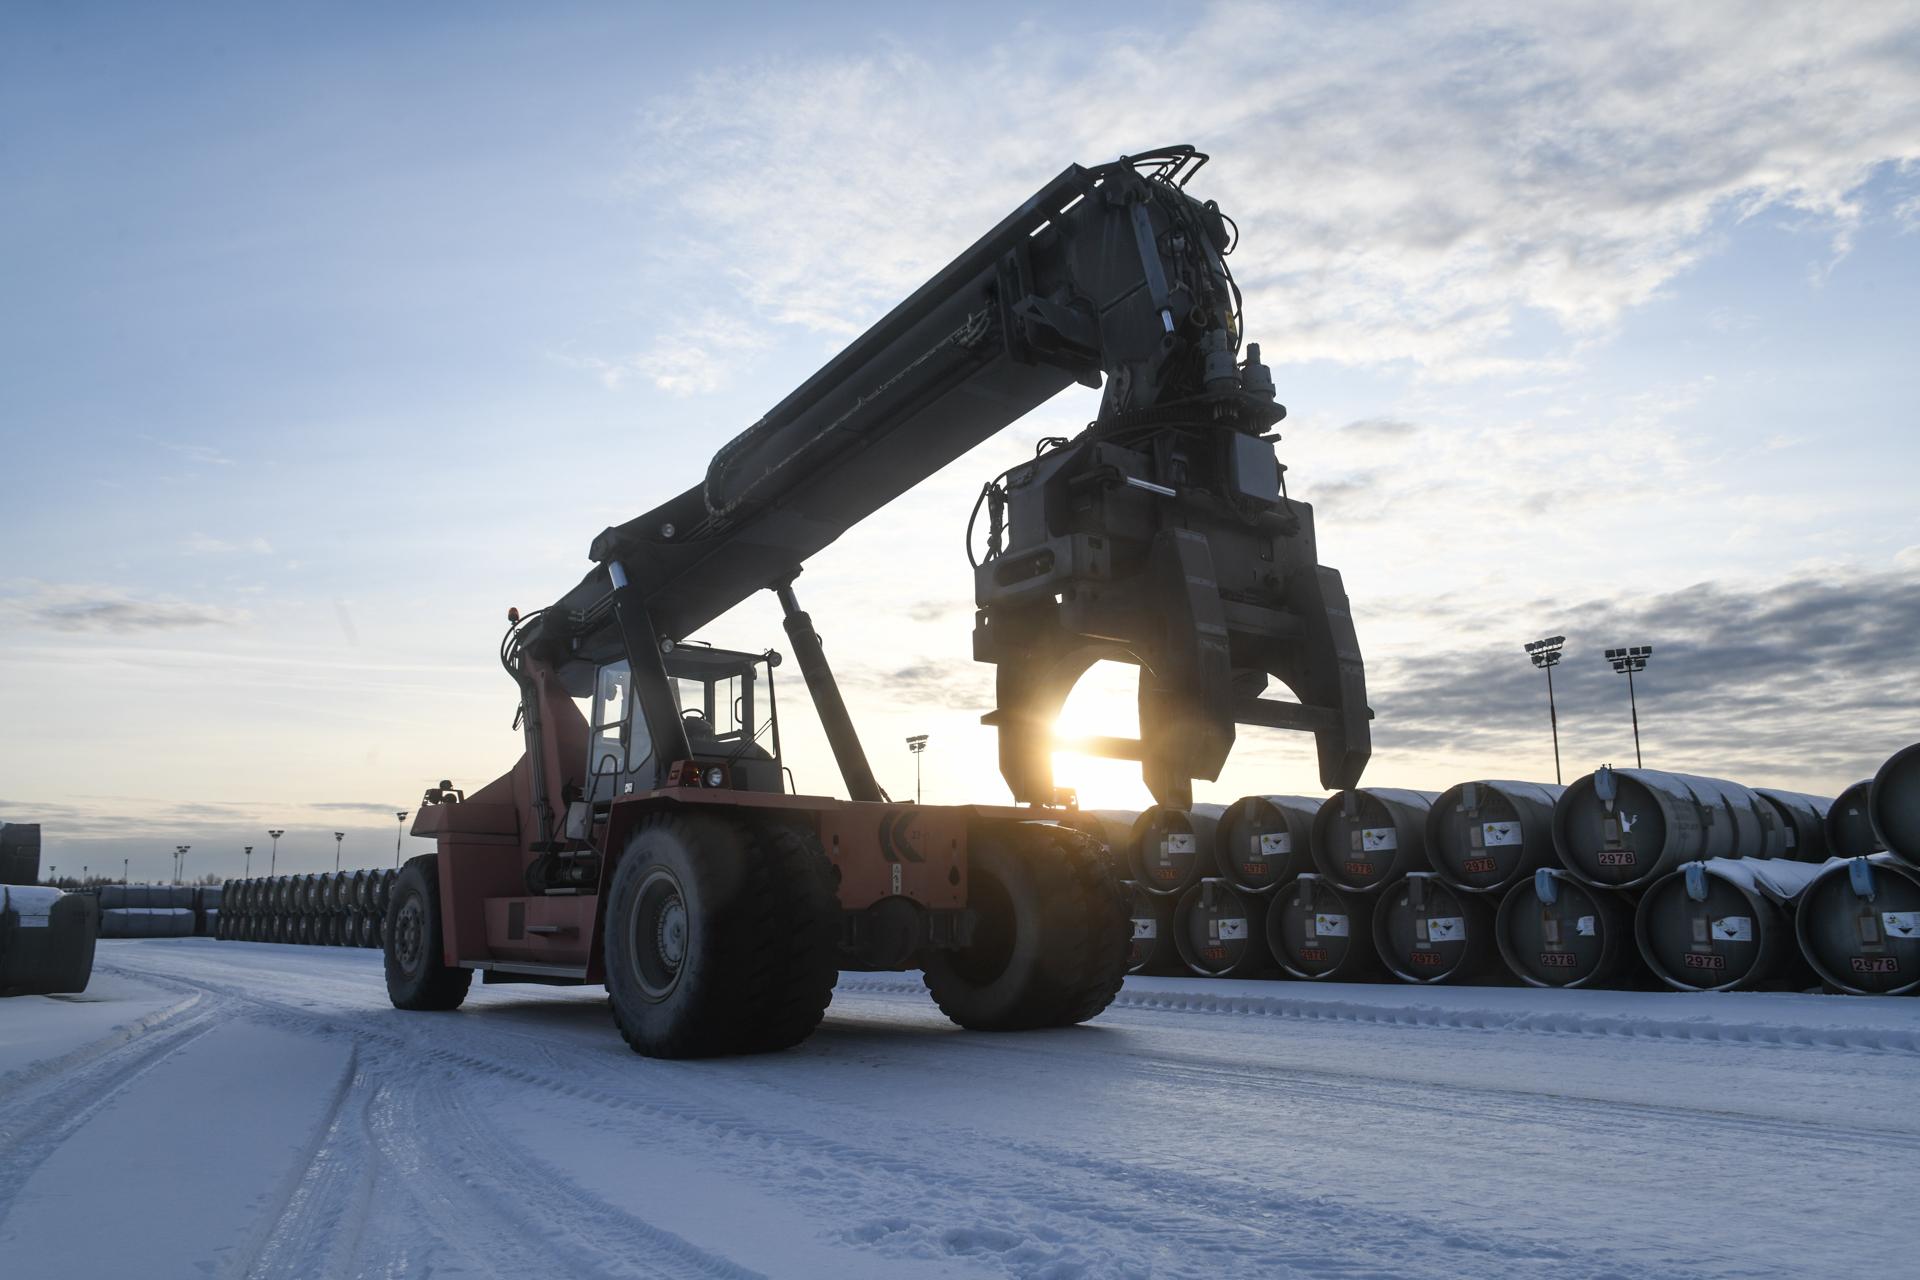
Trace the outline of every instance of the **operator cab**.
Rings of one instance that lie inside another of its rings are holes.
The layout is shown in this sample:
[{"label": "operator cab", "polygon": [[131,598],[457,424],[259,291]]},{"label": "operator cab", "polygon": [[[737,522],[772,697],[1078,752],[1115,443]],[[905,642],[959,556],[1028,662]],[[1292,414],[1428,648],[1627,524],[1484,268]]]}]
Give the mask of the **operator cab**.
[{"label": "operator cab", "polygon": [[653,748],[653,736],[634,696],[630,663],[625,658],[602,664],[597,671],[588,719],[587,799],[598,809],[620,796],[677,784],[776,793],[785,791],[772,672],[782,659],[776,651],[754,654],[692,643],[677,645],[663,655],[668,681],[692,756],[686,761],[660,759]]}]

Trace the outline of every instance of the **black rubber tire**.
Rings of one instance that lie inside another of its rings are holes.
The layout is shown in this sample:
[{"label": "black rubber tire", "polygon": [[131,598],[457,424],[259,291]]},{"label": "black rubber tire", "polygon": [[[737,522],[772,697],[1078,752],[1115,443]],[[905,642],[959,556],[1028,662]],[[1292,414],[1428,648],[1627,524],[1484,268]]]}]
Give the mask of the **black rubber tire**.
[{"label": "black rubber tire", "polygon": [[1096,1016],[1110,1004],[1125,978],[1130,948],[1131,912],[1126,894],[1097,841],[1078,832],[1032,824],[1011,824],[977,839],[969,853],[970,904],[978,914],[974,941],[967,949],[934,952],[924,964],[924,981],[937,1004],[953,1022],[973,1030],[1011,1031],[1075,1025]]},{"label": "black rubber tire", "polygon": [[611,880],[604,943],[604,967],[614,1020],[629,1047],[648,1057],[683,1058],[775,1051],[793,1046],[810,1034],[824,1016],[837,976],[838,911],[829,864],[814,834],[780,824],[756,824],[718,815],[662,813],[649,816],[632,835]]},{"label": "black rubber tire", "polygon": [[469,991],[474,973],[470,969],[446,966],[442,958],[443,939],[436,855],[428,854],[408,860],[394,887],[384,928],[383,958],[389,999],[396,1008],[415,1011],[443,1011],[458,1008]]}]

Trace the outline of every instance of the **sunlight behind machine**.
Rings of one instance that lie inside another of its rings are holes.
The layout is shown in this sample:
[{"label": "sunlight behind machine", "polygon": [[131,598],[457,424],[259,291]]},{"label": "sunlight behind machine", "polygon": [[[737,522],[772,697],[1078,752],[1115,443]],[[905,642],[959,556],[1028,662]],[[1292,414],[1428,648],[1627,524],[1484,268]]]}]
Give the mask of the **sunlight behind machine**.
[{"label": "sunlight behind machine", "polygon": [[[1065,741],[1086,737],[1138,737],[1137,667],[1116,661],[1101,661],[1087,671],[1068,696],[1055,723],[1056,738]],[[1136,761],[1108,759],[1067,750],[1054,752],[1055,782],[1076,792],[1083,808],[1143,807],[1152,802]]]}]

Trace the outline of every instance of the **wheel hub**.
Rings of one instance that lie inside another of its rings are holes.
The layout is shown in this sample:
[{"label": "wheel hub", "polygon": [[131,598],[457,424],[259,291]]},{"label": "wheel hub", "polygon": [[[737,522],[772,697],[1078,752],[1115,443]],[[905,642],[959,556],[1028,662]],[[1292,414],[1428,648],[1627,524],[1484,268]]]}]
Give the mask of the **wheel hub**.
[{"label": "wheel hub", "polygon": [[661,957],[669,966],[677,969],[684,959],[686,940],[686,914],[684,904],[676,898],[661,911],[656,931],[658,951]]},{"label": "wheel hub", "polygon": [[424,932],[424,913],[418,898],[408,900],[401,908],[395,928],[394,941],[395,954],[404,970],[411,974],[418,968],[423,950]]},{"label": "wheel hub", "polygon": [[629,929],[632,975],[644,998],[655,1003],[665,1000],[676,988],[691,947],[691,919],[678,880],[665,868],[655,868],[646,875],[635,894]]}]

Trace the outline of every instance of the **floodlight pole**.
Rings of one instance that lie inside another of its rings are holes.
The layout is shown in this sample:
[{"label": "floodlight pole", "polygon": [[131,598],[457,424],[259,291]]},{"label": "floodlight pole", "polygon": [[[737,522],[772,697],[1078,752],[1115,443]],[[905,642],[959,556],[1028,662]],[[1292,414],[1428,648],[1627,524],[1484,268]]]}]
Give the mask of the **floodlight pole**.
[{"label": "floodlight pole", "polygon": [[1607,650],[1605,656],[1616,672],[1627,676],[1629,683],[1630,705],[1636,753],[1636,768],[1644,768],[1637,715],[1637,693],[1634,677],[1637,672],[1644,671],[1652,653],[1653,645],[1621,647]]},{"label": "floodlight pole", "polygon": [[1549,664],[1545,667],[1549,692],[1550,720],[1551,725],[1556,773],[1556,786],[1563,783],[1561,760],[1557,729],[1557,714],[1552,675],[1553,665]]},{"label": "floodlight pole", "polygon": [[916,768],[916,804],[921,803],[922,785],[921,758],[926,748],[928,739],[928,735],[913,735],[906,740],[911,754],[914,756]]},{"label": "floodlight pole", "polygon": [[253,846],[249,845],[244,847],[245,861],[245,866],[243,874],[243,878],[250,878],[250,866],[251,854]]},{"label": "floodlight pole", "polygon": [[344,832],[335,831],[334,836],[336,843],[336,866],[335,870],[337,875],[340,869],[341,851],[342,842],[344,837]]},{"label": "floodlight pole", "polygon": [[270,829],[268,833],[272,841],[270,853],[270,878],[277,873],[277,841],[284,833],[284,829]]},{"label": "floodlight pole", "polygon": [[396,838],[396,853],[395,864],[396,870],[400,865],[402,839],[404,832],[404,824],[408,811],[396,811],[396,816],[398,827]]},{"label": "floodlight pole", "polygon": [[1548,682],[1550,717],[1556,774],[1556,785],[1563,783],[1557,728],[1557,710],[1552,675],[1553,668],[1560,661],[1565,640],[1565,636],[1554,636],[1526,644],[1524,648],[1534,665],[1545,670]]},{"label": "floodlight pole", "polygon": [[1629,681],[1630,699],[1630,708],[1636,752],[1636,768],[1644,768],[1637,718],[1637,698],[1635,692],[1634,677],[1634,669],[1630,664],[1626,672]]}]

